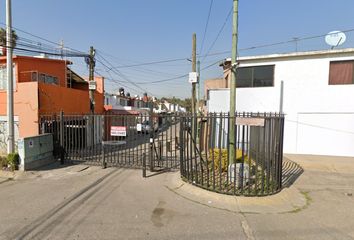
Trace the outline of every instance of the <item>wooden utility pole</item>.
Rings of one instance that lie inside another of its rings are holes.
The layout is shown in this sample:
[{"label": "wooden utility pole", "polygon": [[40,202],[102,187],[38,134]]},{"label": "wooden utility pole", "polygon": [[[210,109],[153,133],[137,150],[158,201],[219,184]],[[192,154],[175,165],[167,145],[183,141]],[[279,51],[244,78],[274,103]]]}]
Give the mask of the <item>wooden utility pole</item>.
[{"label": "wooden utility pole", "polygon": [[[192,85],[192,120],[191,124],[192,130],[192,139],[193,137],[196,141],[197,124],[196,114],[197,107],[196,106],[196,82],[193,82]],[[195,73],[196,71],[196,33],[193,33],[192,42],[192,72]]]},{"label": "wooden utility pole", "polygon": [[[192,72],[196,72],[196,35],[194,32],[192,39]],[[193,82],[192,85],[192,114],[194,115],[196,112],[196,84],[198,83]]]},{"label": "wooden utility pole", "polygon": [[236,107],[236,78],[237,58],[237,54],[238,32],[238,0],[233,0],[233,21],[232,44],[232,51],[231,72],[230,95],[230,118],[229,125],[230,123],[229,130],[229,162],[230,164],[235,163],[235,149],[236,145],[235,140],[235,129],[236,119],[235,115]]},{"label": "wooden utility pole", "polygon": [[94,82],[94,77],[95,59],[94,61],[95,51],[94,49],[91,45],[90,49],[89,58],[89,90],[90,106],[90,110],[91,114],[94,114],[95,110],[95,103],[94,94],[96,89],[95,84],[91,84]]}]

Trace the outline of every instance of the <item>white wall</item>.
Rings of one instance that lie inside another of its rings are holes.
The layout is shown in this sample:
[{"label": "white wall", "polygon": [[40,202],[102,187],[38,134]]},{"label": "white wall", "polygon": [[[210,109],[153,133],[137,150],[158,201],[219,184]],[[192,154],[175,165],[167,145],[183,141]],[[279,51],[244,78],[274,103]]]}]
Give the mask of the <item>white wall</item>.
[{"label": "white wall", "polygon": [[[241,88],[236,90],[236,107],[238,111],[263,112],[278,112],[280,101],[280,81],[284,80],[284,104],[283,108],[286,115],[284,139],[284,153],[291,153],[348,156],[354,156],[354,85],[328,85],[330,61],[354,59],[354,56],[352,57],[317,58],[317,59],[270,61],[262,60],[262,64],[253,63],[251,64],[242,64],[239,66],[253,66],[275,64],[274,87],[250,88]],[[229,89],[209,90],[209,99],[207,104],[209,112],[227,112],[229,108]]]}]

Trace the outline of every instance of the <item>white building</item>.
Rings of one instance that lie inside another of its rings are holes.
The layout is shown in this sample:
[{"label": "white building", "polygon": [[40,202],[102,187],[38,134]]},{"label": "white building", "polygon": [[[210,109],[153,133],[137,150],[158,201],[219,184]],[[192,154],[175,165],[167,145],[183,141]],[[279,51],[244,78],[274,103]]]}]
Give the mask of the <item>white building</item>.
[{"label": "white building", "polygon": [[135,97],[126,96],[117,94],[105,93],[105,109],[108,110],[115,110],[117,114],[120,110],[121,112],[119,113],[124,113],[124,111],[128,111],[125,113],[129,113],[129,111],[133,111],[131,113],[141,112],[145,113],[145,112],[150,109],[148,108],[148,104],[142,100],[142,98],[137,96]]},{"label": "white building", "polygon": [[[245,57],[239,58],[236,98],[236,106],[238,112],[279,112],[281,80],[284,82],[283,112],[285,113],[284,153],[327,155],[348,156],[354,156],[354,48],[352,49],[308,52],[302,52],[287,54],[278,54],[262,56]],[[229,89],[225,88],[207,90],[207,107],[209,112],[229,112]],[[225,81],[229,80],[230,70],[225,70]],[[227,61],[223,69],[229,69]]]}]

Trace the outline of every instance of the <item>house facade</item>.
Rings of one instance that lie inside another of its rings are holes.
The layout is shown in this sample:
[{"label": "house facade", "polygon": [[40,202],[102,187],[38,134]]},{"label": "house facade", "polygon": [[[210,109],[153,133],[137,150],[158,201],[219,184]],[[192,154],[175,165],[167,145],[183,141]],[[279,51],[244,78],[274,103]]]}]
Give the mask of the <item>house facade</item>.
[{"label": "house facade", "polygon": [[[284,153],[325,155],[346,156],[354,156],[354,104],[352,100],[354,93],[354,49],[302,52],[287,54],[278,54],[262,56],[246,57],[239,58],[237,74],[236,109],[240,112],[279,112],[282,100],[283,111],[285,115],[284,148]],[[229,112],[229,100],[230,92],[228,88],[216,88],[206,90],[207,108],[209,112]],[[224,85],[230,81],[230,61],[226,61],[221,65],[224,70]],[[284,84],[283,99],[280,98],[282,80]]]},{"label": "house facade", "polygon": [[[15,138],[33,136],[39,134],[39,122],[40,116],[57,113],[62,111],[66,114],[85,114],[90,112],[88,82],[79,76],[68,67],[72,63],[64,60],[23,56],[13,56],[14,84],[14,102]],[[6,150],[6,135],[7,96],[6,57],[0,57],[0,152]],[[103,113],[104,109],[104,79],[100,77],[96,77],[97,88],[95,94],[95,113]]]}]

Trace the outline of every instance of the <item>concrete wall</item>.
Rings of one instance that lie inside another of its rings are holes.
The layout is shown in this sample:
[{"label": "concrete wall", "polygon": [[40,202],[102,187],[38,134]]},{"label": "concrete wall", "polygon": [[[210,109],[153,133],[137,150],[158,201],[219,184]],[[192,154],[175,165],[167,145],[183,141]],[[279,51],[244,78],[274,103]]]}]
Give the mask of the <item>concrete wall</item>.
[{"label": "concrete wall", "polygon": [[19,139],[18,144],[18,149],[20,157],[20,165],[19,170],[31,170],[39,168],[54,162],[56,161],[53,156],[53,138],[52,134],[44,134],[41,135]]},{"label": "concrete wall", "polygon": [[[237,89],[237,93],[236,102],[238,111],[265,112],[278,112],[280,101],[280,81],[284,80],[284,113],[286,114],[284,148],[285,153],[349,156],[354,156],[354,105],[352,99],[354,95],[354,85],[328,85],[330,61],[347,60],[354,59],[353,56],[323,56],[319,57],[314,57],[282,59],[264,59],[260,61],[255,60],[243,63],[239,66],[254,66],[275,64],[274,87],[248,88],[241,88]],[[229,108],[229,89],[221,89],[217,90],[209,90],[209,99],[207,104],[209,112],[228,112]]]}]

